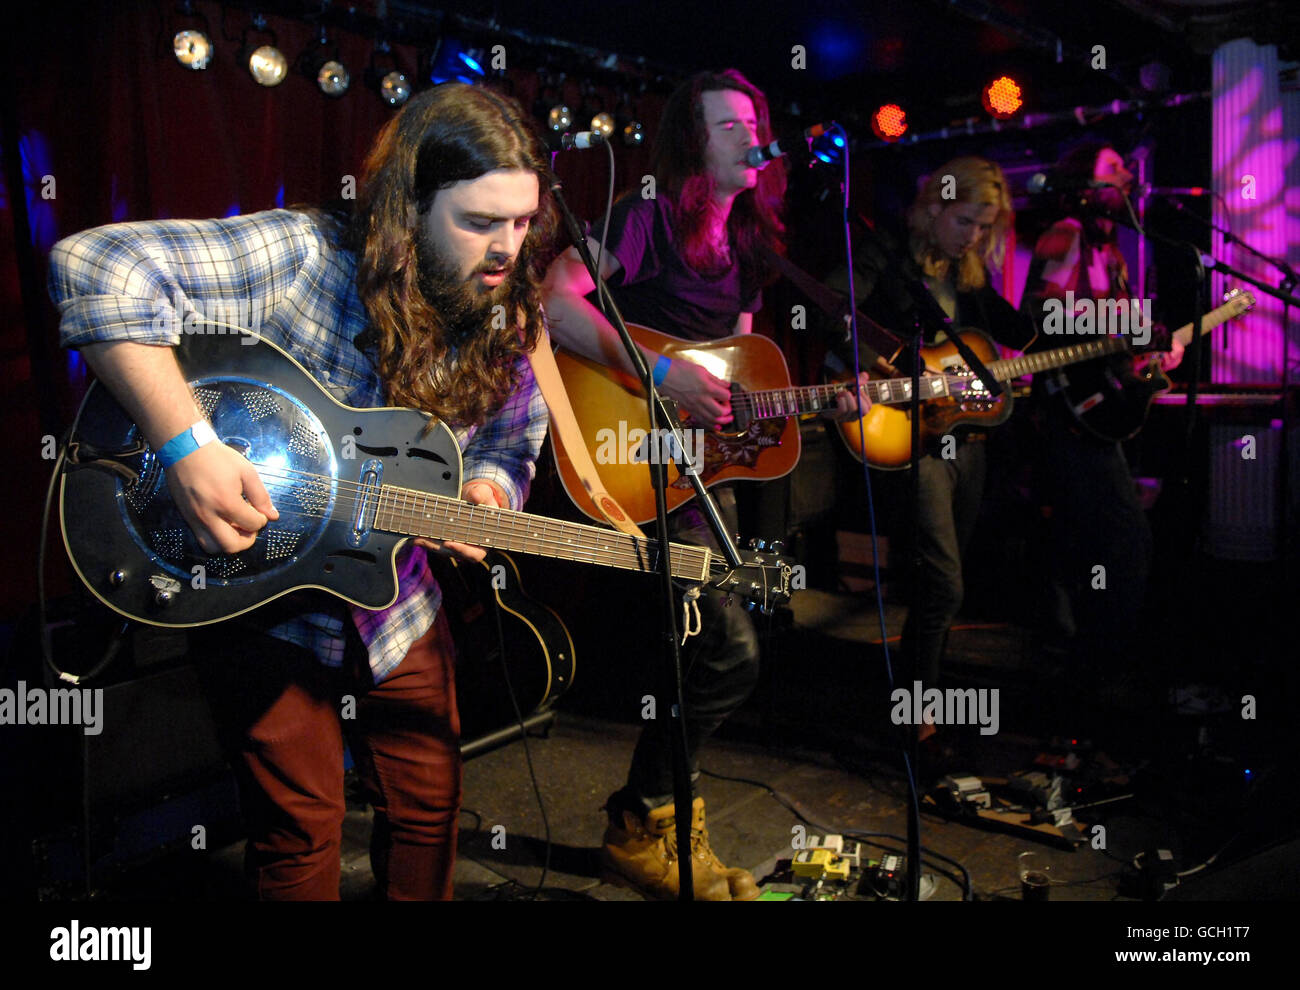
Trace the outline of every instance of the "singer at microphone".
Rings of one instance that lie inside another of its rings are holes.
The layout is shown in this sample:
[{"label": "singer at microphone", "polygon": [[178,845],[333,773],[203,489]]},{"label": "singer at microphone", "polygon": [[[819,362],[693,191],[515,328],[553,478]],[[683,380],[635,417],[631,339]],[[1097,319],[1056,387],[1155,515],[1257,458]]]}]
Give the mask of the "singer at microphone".
[{"label": "singer at microphone", "polygon": [[764,168],[768,162],[798,150],[807,150],[807,142],[821,136],[835,126],[833,122],[822,122],[813,125],[800,132],[784,136],[764,146],[757,146],[749,148],[745,155],[745,162],[752,168]]},{"label": "singer at microphone", "polygon": [[1115,188],[1113,183],[1090,178],[1072,177],[1056,177],[1040,172],[1031,176],[1026,185],[1027,194],[1035,196],[1046,193],[1072,192],[1100,188]]}]

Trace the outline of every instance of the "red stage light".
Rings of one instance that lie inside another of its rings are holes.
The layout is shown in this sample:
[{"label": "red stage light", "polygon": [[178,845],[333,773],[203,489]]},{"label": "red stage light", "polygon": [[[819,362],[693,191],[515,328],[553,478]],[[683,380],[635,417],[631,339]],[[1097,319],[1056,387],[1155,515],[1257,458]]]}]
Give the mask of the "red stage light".
[{"label": "red stage light", "polygon": [[887,104],[879,107],[872,117],[872,128],[878,138],[890,142],[896,141],[901,138],[908,128],[905,110],[895,104]]},{"label": "red stage light", "polygon": [[1023,107],[1022,91],[1018,83],[1008,76],[1002,76],[986,85],[983,91],[982,99],[985,110],[998,119],[1008,119]]}]

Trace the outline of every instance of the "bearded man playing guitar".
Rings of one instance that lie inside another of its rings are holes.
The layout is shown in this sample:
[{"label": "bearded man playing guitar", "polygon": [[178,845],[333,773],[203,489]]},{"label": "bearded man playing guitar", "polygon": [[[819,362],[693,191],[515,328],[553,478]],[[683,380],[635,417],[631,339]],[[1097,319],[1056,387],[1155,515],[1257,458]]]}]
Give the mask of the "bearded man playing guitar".
[{"label": "bearded man playing guitar", "polygon": [[[979,328],[1007,347],[1022,349],[1034,338],[1034,326],[993,289],[987,265],[1001,263],[1013,215],[1007,183],[999,166],[980,157],[959,157],[939,166],[929,175],[908,212],[905,250],[883,229],[860,240],[855,259],[854,288],[863,310],[887,327],[907,329],[915,322],[915,302],[907,285],[920,282],[956,327]],[[983,430],[972,427],[950,437],[932,436],[919,457],[916,562],[912,601],[903,632],[903,647],[913,678],[921,680],[926,688],[941,686],[941,661],[950,627],[963,602],[962,557],[976,522],[985,485],[986,459]],[[927,757],[943,749],[932,724],[918,730]],[[926,326],[924,344],[941,346],[951,335],[937,327]],[[827,279],[832,288],[848,289],[844,269]],[[908,559],[907,546],[896,542],[894,549]],[[857,424],[851,424],[845,434],[854,434]]]},{"label": "bearded man playing guitar", "polygon": [[[62,313],[61,343],[78,349],[137,425],[164,469],[171,497],[204,552],[236,555],[264,542],[279,518],[310,515],[286,497],[277,508],[253,463],[229,441],[221,443],[174,356],[185,332],[231,333],[226,325],[205,325],[204,310],[233,302],[264,317],[253,330],[288,354],[321,386],[353,407],[411,406],[451,424],[465,465],[464,501],[496,508],[521,509],[546,429],[546,408],[525,355],[544,334],[538,301],[553,225],[548,162],[533,124],[514,101],[479,87],[447,83],[416,96],[383,128],[368,157],[361,192],[350,219],[319,211],[278,210],[217,220],[117,224],[66,238],[51,253],[50,290]],[[249,834],[245,866],[259,898],[336,901],[340,895],[344,730],[376,816],[370,856],[381,893],[389,899],[450,899],[461,790],[461,768],[452,643],[425,552],[440,545],[420,538],[396,551],[396,600],[374,612],[312,591],[295,591],[193,645],[213,654],[201,668],[218,725],[231,749]],[[484,550],[447,542],[447,548],[479,560]]]},{"label": "bearded man playing guitar", "polygon": [[[628,195],[615,204],[600,270],[625,318],[689,340],[706,341],[750,332],[768,273],[762,251],[781,249],[779,212],[786,183],[783,161],[759,171],[744,160],[749,148],[772,139],[767,100],[738,70],[696,74],[671,94],[660,120],[652,157],[655,196]],[[608,869],[650,897],[671,898],[678,892],[668,718],[648,721],[635,750],[626,786],[609,798],[602,861]],[[694,776],[698,748],[747,697],[757,679],[759,650],[753,624],[745,610],[726,604],[724,596],[708,590],[700,599],[701,632],[688,640],[682,655],[688,754]],[[634,370],[613,328],[588,298],[595,286],[574,248],[554,262],[547,277],[547,312],[554,339],[576,354],[628,375]],[[730,385],[691,360],[674,359],[642,347],[657,384],[702,428],[716,431],[733,421]],[[748,871],[723,867],[708,845],[702,797],[695,797],[692,810],[694,895],[701,900],[754,899],[759,891]],[[702,514],[691,502],[669,516],[673,538],[717,546]],[[713,490],[731,533],[737,530],[735,495],[727,485]],[[845,392],[835,399],[839,410],[855,410],[854,396]],[[599,250],[599,234],[589,239],[593,258]]]}]

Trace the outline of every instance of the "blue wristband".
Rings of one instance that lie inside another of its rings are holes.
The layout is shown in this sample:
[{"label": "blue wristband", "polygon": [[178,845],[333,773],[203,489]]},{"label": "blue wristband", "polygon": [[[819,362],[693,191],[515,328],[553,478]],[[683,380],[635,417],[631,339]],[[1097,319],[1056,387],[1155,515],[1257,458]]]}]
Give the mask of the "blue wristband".
[{"label": "blue wristband", "polygon": [[205,420],[200,420],[173,438],[157,451],[157,457],[165,470],[206,444],[216,441],[217,437],[210,424]]},{"label": "blue wristband", "polygon": [[652,378],[654,384],[656,388],[661,387],[665,379],[672,362],[670,358],[665,355],[661,355],[658,359],[653,369]]}]

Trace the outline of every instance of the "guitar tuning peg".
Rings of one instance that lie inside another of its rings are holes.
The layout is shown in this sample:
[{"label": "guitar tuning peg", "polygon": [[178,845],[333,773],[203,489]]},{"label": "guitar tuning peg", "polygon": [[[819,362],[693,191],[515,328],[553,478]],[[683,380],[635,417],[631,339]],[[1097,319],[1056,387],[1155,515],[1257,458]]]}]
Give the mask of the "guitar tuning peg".
[{"label": "guitar tuning peg", "polygon": [[779,554],[784,550],[785,546],[783,542],[779,540],[775,540],[771,542],[769,549],[774,554]]},{"label": "guitar tuning peg", "polygon": [[757,537],[752,537],[749,542],[749,549],[757,551],[761,551],[765,549],[765,542],[761,539]]}]

